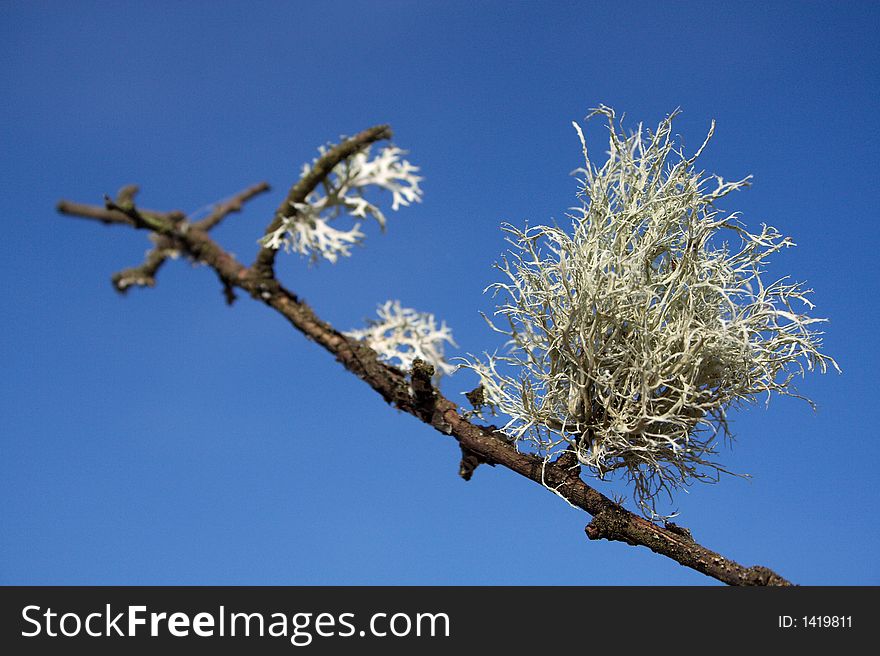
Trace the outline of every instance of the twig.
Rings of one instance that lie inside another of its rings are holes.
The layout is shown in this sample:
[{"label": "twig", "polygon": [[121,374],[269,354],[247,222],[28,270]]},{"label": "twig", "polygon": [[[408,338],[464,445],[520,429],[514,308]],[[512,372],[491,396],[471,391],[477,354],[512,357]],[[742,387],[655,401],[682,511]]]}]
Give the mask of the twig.
[{"label": "twig", "polygon": [[210,215],[199,221],[194,222],[194,225],[203,230],[209,231],[217,225],[227,216],[231,213],[240,212],[245,203],[260,194],[269,191],[271,186],[266,182],[261,182],[244,190],[227,200],[216,204]]},{"label": "twig", "polygon": [[148,211],[138,209],[133,202],[134,193],[137,188],[131,186],[123,188],[120,194],[120,201],[113,200],[108,195],[104,195],[105,206],[108,211],[121,213],[128,217],[134,227],[142,229],[150,229],[162,234],[166,233],[169,223],[182,218],[180,213],[153,214]]},{"label": "twig", "polygon": [[158,237],[156,246],[147,253],[144,263],[138,266],[125,269],[114,274],[111,279],[115,289],[121,293],[126,293],[130,287],[135,286],[154,287],[156,282],[155,277],[158,271],[172,253],[177,253],[177,251],[166,237]]},{"label": "twig", "polygon": [[56,206],[57,211],[62,214],[69,216],[96,220],[107,225],[121,225],[134,226],[134,223],[125,213],[109,210],[105,207],[99,207],[92,205],[81,204],[62,200]]}]

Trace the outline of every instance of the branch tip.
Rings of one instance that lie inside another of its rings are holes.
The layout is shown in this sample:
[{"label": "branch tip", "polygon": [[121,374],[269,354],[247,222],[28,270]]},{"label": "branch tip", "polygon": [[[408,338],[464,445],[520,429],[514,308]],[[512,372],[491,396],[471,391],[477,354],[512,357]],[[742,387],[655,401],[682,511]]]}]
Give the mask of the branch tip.
[{"label": "branch tip", "polygon": [[211,213],[203,219],[194,223],[194,226],[203,230],[209,231],[217,225],[230,214],[240,212],[246,202],[259,195],[270,190],[270,186],[267,182],[263,181],[245,189],[227,200],[216,203]]},{"label": "branch tip", "polygon": [[139,192],[139,186],[134,184],[130,184],[123,187],[117,192],[116,203],[121,206],[125,206],[134,207],[134,198]]}]

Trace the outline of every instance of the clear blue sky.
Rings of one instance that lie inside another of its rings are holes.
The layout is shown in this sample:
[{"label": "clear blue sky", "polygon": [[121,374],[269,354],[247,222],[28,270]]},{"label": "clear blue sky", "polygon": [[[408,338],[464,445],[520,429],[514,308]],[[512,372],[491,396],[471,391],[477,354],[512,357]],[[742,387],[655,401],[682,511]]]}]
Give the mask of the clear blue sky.
[{"label": "clear blue sky", "polygon": [[[139,263],[148,244],[143,233],[58,217],[53,208],[60,197],[94,203],[126,183],[140,183],[144,206],[191,211],[265,178],[275,189],[218,229],[216,238],[247,262],[274,207],[319,144],[385,121],[424,174],[425,202],[392,215],[385,236],[370,227],[365,248],[337,264],[310,268],[297,256],[280,258],[281,278],[335,326],[352,329],[388,297],[436,314],[450,323],[463,353],[497,347],[477,311],[493,308],[481,292],[504,245],[498,224],[559,220],[575,201],[570,171],[580,164],[580,146],[570,124],[602,102],[650,125],[681,105],[677,131],[697,146],[713,117],[719,125],[704,166],[728,178],[754,174],[754,187],[727,200],[750,226],[768,221],[797,241],[773,266],[811,284],[818,315],[828,317],[826,345],[845,373],[808,377],[799,388],[818,402],[819,410],[781,398],[734,415],[737,443],[723,455],[730,468],[754,477],[698,486],[678,499],[681,520],[701,542],[745,564],[763,564],[802,584],[879,584],[877,513],[878,255],[877,219],[878,67],[877,2],[395,2],[3,2],[0,6],[0,177],[4,191],[0,310],[3,383],[0,404],[0,584],[704,584],[711,580],[640,548],[585,540],[586,517],[541,488],[501,469],[480,468],[469,484],[459,480],[456,443],[385,405],[377,395],[261,305],[244,298],[228,309],[211,272],[174,261],[161,272],[158,287],[119,297],[108,283],[112,272]],[[474,386],[466,371],[443,384],[449,396]],[[592,123],[587,137],[601,140],[601,124]]]}]

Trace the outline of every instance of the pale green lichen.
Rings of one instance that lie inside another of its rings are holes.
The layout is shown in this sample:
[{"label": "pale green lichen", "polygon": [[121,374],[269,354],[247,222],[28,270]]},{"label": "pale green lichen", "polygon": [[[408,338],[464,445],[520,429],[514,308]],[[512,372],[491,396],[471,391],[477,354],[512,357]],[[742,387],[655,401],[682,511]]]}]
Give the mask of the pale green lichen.
[{"label": "pale green lichen", "polygon": [[822,319],[807,317],[809,290],[784,278],[770,282],[761,277],[768,256],[795,244],[769,225],[751,233],[731,214],[718,209],[716,201],[748,184],[749,177],[732,183],[694,168],[715,127],[695,154],[687,157],[672,139],[673,112],[653,132],[639,127],[627,137],[611,109],[603,106],[591,113],[606,117],[610,134],[608,159],[600,168],[591,163],[581,128],[575,124],[583,149],[585,167],[576,171],[581,180],[580,207],[572,209],[570,230],[547,225],[521,229],[505,225],[512,252],[497,265],[504,279],[489,288],[504,300],[495,313],[507,325],[493,328],[509,336],[507,353],[468,361],[464,366],[478,373],[487,400],[510,419],[502,430],[521,446],[550,458],[571,447],[581,463],[600,477],[619,470],[633,483],[634,496],[645,512],[654,513],[655,497],[697,480],[715,480],[723,467],[714,460],[718,436],[727,434],[726,411],[736,403],[775,393],[797,396],[791,380],[807,370],[837,367],[833,359],[821,353],[821,333],[814,328]]},{"label": "pale green lichen", "polygon": [[[362,219],[373,217],[384,231],[387,219],[378,206],[368,201],[363,193],[371,187],[388,191],[392,194],[392,210],[397,210],[414,202],[420,202],[422,193],[419,183],[423,179],[415,173],[420,169],[401,157],[406,152],[396,147],[384,147],[376,157],[370,158],[370,147],[358,152],[343,161],[324,179],[321,189],[309,193],[304,202],[291,205],[289,214],[281,217],[281,223],[277,229],[262,238],[261,245],[275,249],[281,248],[307,256],[312,263],[324,258],[334,264],[340,257],[350,257],[352,247],[361,243],[366,235],[360,230],[361,223],[357,222],[347,229],[338,229],[334,224],[343,214]],[[307,164],[303,166],[302,176],[308,174],[312,167]],[[328,151],[326,146],[319,150],[322,155]]]},{"label": "pale green lichen", "polygon": [[364,341],[376,352],[380,359],[407,371],[411,368],[414,360],[419,359],[433,366],[436,377],[452,374],[457,368],[446,360],[444,354],[444,343],[455,346],[450,328],[442,321],[438,324],[433,314],[403,307],[399,301],[389,300],[378,307],[378,319],[370,319],[366,328],[353,330],[346,333],[347,336]]}]

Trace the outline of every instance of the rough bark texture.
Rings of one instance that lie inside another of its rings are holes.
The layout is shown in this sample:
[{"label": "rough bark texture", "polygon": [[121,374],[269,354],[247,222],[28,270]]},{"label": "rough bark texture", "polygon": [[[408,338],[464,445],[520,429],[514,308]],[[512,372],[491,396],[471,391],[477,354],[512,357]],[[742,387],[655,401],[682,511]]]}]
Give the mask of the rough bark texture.
[{"label": "rough bark texture", "polygon": [[[244,202],[270,188],[263,182],[240,192],[224,203],[219,203],[207,218],[191,224],[178,212],[159,212],[135,207],[136,186],[125,187],[114,200],[106,199],[105,206],[85,205],[61,200],[57,207],[59,213],[151,231],[155,246],[142,265],[115,274],[113,284],[121,292],[133,285],[154,286],[156,272],[169,255],[180,253],[213,269],[219,277],[226,302],[233,302],[237,288],[283,315],[292,326],[333,355],[339,363],[379,393],[385,401],[458,441],[462,454],[459,474],[467,481],[479,464],[501,465],[557,493],[593,517],[585,529],[588,538],[623,542],[644,547],[730,585],[792,585],[785,579],[766,567],[741,565],[696,543],[687,530],[670,523],[663,527],[630,512],[582,481],[576,458],[568,451],[550,464],[532,455],[518,452],[507,438],[493,427],[477,425],[463,416],[456,405],[432,386],[433,367],[417,360],[411,372],[403,372],[380,361],[369,346],[348,338],[322,319],[305,303],[279,283],[274,274],[275,250],[260,249],[252,266],[244,265],[212,239],[208,232],[232,212],[239,211]],[[293,186],[264,233],[268,234],[279,227],[281,214],[289,212],[290,203],[303,201],[339,163],[374,142],[392,137],[390,127],[382,125],[364,131],[328,151],[317,161],[309,173]]]}]

